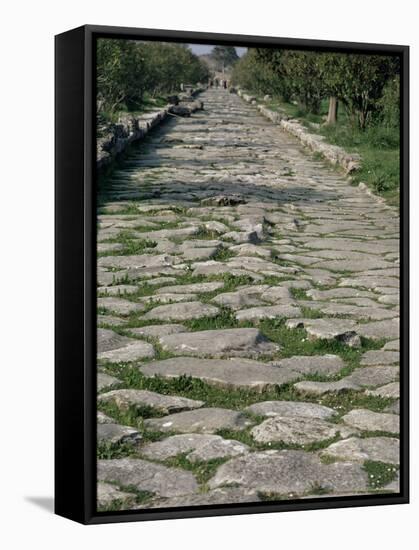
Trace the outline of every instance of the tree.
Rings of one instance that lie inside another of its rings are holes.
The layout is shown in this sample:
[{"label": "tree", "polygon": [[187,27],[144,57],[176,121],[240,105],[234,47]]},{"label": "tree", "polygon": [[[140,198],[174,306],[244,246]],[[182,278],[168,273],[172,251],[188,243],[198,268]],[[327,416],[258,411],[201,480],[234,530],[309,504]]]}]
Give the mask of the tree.
[{"label": "tree", "polygon": [[285,101],[296,100],[303,111],[318,113],[321,102],[325,94],[325,90],[324,83],[321,77],[317,63],[319,53],[308,51],[300,51],[270,48],[256,48],[257,58],[263,63],[269,66],[282,80],[282,96]]},{"label": "tree", "polygon": [[249,49],[247,53],[239,59],[239,61],[234,65],[232,73],[232,84],[239,85],[251,92],[257,94],[264,94],[268,92],[272,94],[281,94],[282,90],[282,79],[265,63],[260,60],[255,49]]},{"label": "tree", "polygon": [[205,64],[184,45],[154,42],[150,43],[115,39],[99,39],[97,50],[97,97],[101,110],[111,114],[121,110],[135,110],[141,108],[146,93],[152,95],[177,92],[182,82],[194,84],[208,79],[208,69]]},{"label": "tree", "polygon": [[338,110],[338,101],[336,97],[337,96],[330,96],[329,98],[329,102],[328,113],[326,121],[326,125],[332,125],[336,124],[337,120]]},{"label": "tree", "polygon": [[318,62],[319,70],[328,94],[337,98],[344,104],[353,122],[358,125],[360,129],[365,129],[375,112],[379,107],[379,101],[382,96],[385,85],[389,78],[396,75],[399,71],[399,61],[397,57],[359,54],[335,54],[320,54]]},{"label": "tree", "polygon": [[145,90],[144,67],[144,61],[135,43],[131,41],[111,39],[99,39],[97,50],[97,88],[98,98],[103,104],[104,109],[112,112],[120,108],[123,104],[128,105],[142,100],[143,94]]},{"label": "tree", "polygon": [[216,45],[212,50],[210,56],[216,61],[218,70],[223,70],[228,67],[232,67],[239,59],[235,47],[229,46],[222,46]]}]

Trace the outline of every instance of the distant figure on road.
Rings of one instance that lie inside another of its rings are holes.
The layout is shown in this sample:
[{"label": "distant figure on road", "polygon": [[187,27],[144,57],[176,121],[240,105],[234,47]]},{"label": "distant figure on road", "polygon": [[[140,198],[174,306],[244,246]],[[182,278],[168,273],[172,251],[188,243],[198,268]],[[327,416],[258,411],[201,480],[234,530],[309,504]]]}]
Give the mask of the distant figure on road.
[{"label": "distant figure on road", "polygon": [[225,80],[223,80],[223,88],[226,89],[227,89],[227,81]]}]

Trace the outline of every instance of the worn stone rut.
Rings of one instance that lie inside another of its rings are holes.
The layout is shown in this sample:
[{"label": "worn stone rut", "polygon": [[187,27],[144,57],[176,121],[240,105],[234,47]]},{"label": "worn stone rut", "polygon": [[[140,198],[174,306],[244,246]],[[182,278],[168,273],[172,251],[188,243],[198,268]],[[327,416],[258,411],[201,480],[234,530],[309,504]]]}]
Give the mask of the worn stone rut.
[{"label": "worn stone rut", "polygon": [[100,188],[98,220],[98,504],[101,510],[217,504],[398,491],[399,435],[399,221],[396,211],[352,184],[340,173],[304,151],[299,143],[233,94],[221,89],[201,93],[204,109],[187,118],[173,117],[132,150]]}]

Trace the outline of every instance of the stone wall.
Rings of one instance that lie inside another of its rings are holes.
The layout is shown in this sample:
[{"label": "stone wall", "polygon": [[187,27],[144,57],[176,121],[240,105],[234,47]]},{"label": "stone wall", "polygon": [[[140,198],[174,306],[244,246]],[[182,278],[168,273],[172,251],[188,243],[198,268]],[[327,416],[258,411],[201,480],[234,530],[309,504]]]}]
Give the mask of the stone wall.
[{"label": "stone wall", "polygon": [[324,136],[317,134],[310,133],[308,129],[296,119],[290,118],[283,110],[273,111],[263,104],[259,104],[254,96],[248,95],[244,91],[239,89],[237,92],[240,97],[247,102],[256,106],[260,113],[274,123],[279,125],[281,128],[295,136],[301,143],[312,151],[320,154],[327,160],[333,164],[341,166],[347,175],[357,170],[360,166],[361,157],[354,153],[349,153],[342,148],[338,146],[327,143]]},{"label": "stone wall", "polygon": [[145,137],[151,129],[158,125],[169,116],[188,116],[195,111],[203,108],[203,102],[195,98],[203,89],[199,88],[188,92],[184,92],[177,95],[170,96],[168,99],[169,103],[163,108],[136,116],[129,113],[121,114],[119,118],[118,123],[109,125],[100,129],[100,136],[97,140],[97,169],[100,171],[110,165],[117,156],[124,152],[128,145]]}]

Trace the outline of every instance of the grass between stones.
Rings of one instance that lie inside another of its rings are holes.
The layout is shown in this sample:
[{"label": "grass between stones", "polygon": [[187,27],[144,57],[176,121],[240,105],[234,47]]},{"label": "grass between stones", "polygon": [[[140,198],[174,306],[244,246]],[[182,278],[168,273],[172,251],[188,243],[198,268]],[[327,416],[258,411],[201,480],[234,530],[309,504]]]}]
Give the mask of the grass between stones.
[{"label": "grass between stones", "polygon": [[104,241],[107,243],[117,243],[123,245],[123,249],[105,252],[98,252],[97,257],[112,256],[132,255],[141,254],[145,252],[150,252],[150,249],[156,248],[157,243],[149,239],[140,239],[133,237],[132,232],[121,232],[118,237]]},{"label": "grass between stones", "polygon": [[[142,505],[146,504],[152,500],[155,496],[154,494],[148,491],[136,489],[138,488],[133,485],[122,485],[118,483],[111,481],[106,481],[106,483],[114,486],[118,489],[126,493],[132,494],[132,503],[130,506],[130,508],[137,505]],[[111,512],[123,510],[127,510],[127,503],[122,499],[115,499],[110,503],[104,506],[98,506],[98,512]]]},{"label": "grass between stones", "polygon": [[291,295],[297,300],[311,300],[311,297],[308,297],[305,290],[297,288],[290,288],[289,290]]},{"label": "grass between stones", "polygon": [[190,471],[195,477],[200,485],[206,484],[210,478],[214,475],[218,467],[230,459],[227,457],[223,458],[211,459],[207,461],[196,461],[192,462],[187,459],[187,453],[182,453],[174,457],[158,462],[169,467],[181,468]]},{"label": "grass between stones", "polygon": [[124,458],[130,456],[135,452],[135,448],[132,444],[126,443],[115,443],[107,442],[101,441],[103,442],[98,442],[96,454],[97,454],[97,459],[104,459],[108,460],[111,459]]},{"label": "grass between stones", "polygon": [[[177,395],[203,401],[207,407],[217,407],[238,410],[258,402],[279,400],[294,401],[307,401],[324,405],[333,408],[340,417],[355,408],[367,408],[373,411],[381,412],[391,403],[392,399],[366,395],[365,393],[352,390],[338,393],[328,393],[321,396],[305,395],[294,388],[292,383],[272,387],[260,392],[248,389],[220,388],[186,375],[171,379],[165,379],[157,376],[153,377],[145,377],[138,368],[132,365],[120,363],[106,363],[107,372],[121,380],[121,388],[145,389],[165,395]],[[135,409],[122,412],[108,404],[99,403],[98,408],[122,424],[138,427],[139,418],[148,418],[151,412],[146,409],[144,417]],[[153,416],[159,416],[158,413],[153,412]]]},{"label": "grass between stones", "polygon": [[236,254],[228,248],[224,247],[220,247],[212,258],[213,260],[218,261],[227,261],[232,258],[236,256]]},{"label": "grass between stones", "polygon": [[368,460],[364,462],[363,468],[367,472],[368,476],[368,481],[370,489],[380,489],[384,487],[390,483],[396,478],[399,468],[391,464],[375,461]]},{"label": "grass between stones", "polygon": [[[221,436],[225,439],[231,439],[239,441],[249,446],[253,451],[278,450],[303,450],[309,452],[313,452],[327,447],[340,439],[339,434],[334,437],[304,445],[298,444],[291,444],[280,441],[279,442],[259,443],[254,440],[250,432],[253,426],[243,430],[235,430],[225,429],[219,430],[215,433]],[[267,418],[262,418],[259,423],[264,420]]]}]

